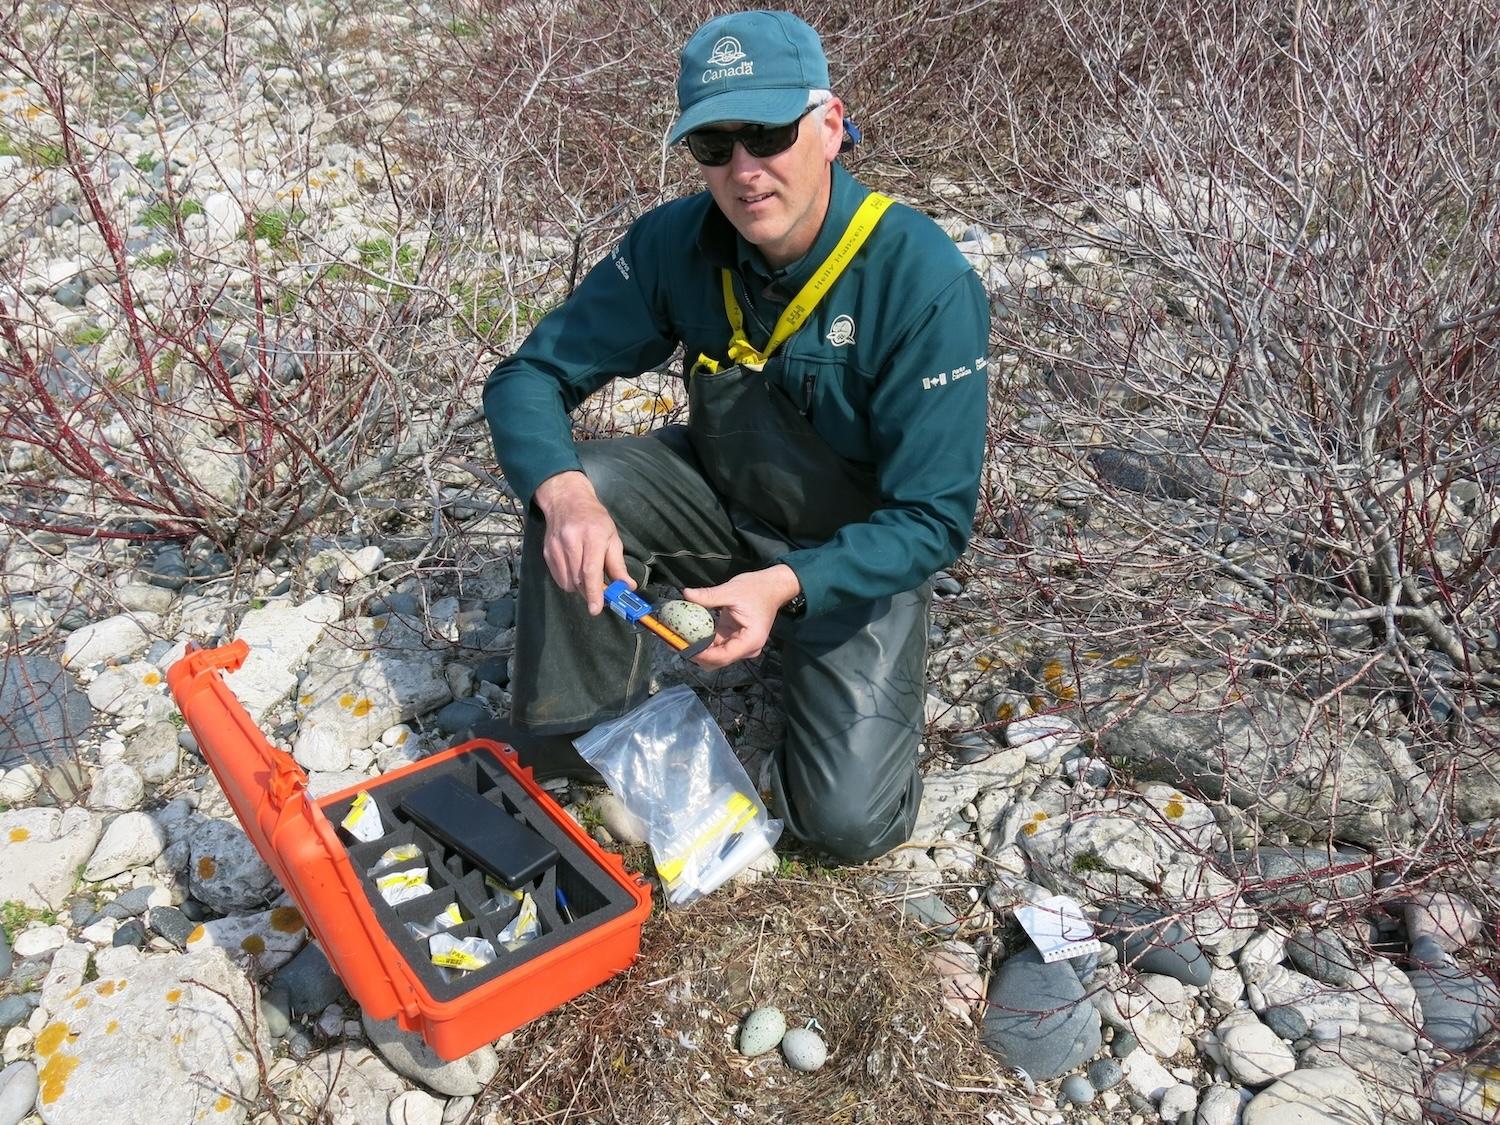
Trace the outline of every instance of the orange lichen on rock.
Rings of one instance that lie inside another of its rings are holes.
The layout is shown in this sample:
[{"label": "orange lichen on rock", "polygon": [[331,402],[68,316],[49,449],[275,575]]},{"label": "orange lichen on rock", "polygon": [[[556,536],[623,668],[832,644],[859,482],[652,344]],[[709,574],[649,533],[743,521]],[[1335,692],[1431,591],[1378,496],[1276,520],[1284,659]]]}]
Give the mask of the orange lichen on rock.
[{"label": "orange lichen on rock", "polygon": [[107,997],[112,995],[116,990],[117,986],[117,982],[113,980],[100,980],[95,985],[95,990],[99,995]]},{"label": "orange lichen on rock", "polygon": [[186,940],[186,944],[193,944],[203,939],[206,934],[206,928],[200,923],[191,931]]},{"label": "orange lichen on rock", "polygon": [[217,870],[217,865],[213,858],[208,856],[200,857],[197,867],[198,877],[205,880],[213,878]]},{"label": "orange lichen on rock", "polygon": [[270,925],[273,930],[283,933],[297,933],[304,929],[305,925],[304,919],[297,908],[284,906],[273,909],[270,916]]},{"label": "orange lichen on rock", "polygon": [[373,702],[368,698],[361,698],[356,702],[352,708],[352,714],[356,717],[363,717],[369,713],[373,708]]},{"label": "orange lichen on rock", "polygon": [[338,702],[340,707],[344,709],[349,709],[356,703],[356,697],[351,693],[344,693],[339,698]]},{"label": "orange lichen on rock", "polygon": [[37,1056],[42,1057],[49,1056],[53,1054],[72,1038],[76,1038],[69,1025],[61,1021],[57,1021],[47,1026],[37,1037],[34,1044],[34,1049]]},{"label": "orange lichen on rock", "polygon": [[243,938],[240,944],[242,950],[252,955],[259,955],[265,952],[266,946],[264,939],[259,934],[251,934]]},{"label": "orange lichen on rock", "polygon": [[215,1111],[222,1113],[228,1111],[234,1103],[227,1095],[221,1095],[215,1103],[214,1107]]},{"label": "orange lichen on rock", "polygon": [[48,1105],[55,1103],[65,1092],[68,1079],[79,1064],[80,1060],[76,1055],[56,1054],[50,1058],[38,1073],[41,1104]]},{"label": "orange lichen on rock", "polygon": [[165,995],[166,1000],[170,1003],[175,1004],[181,1000],[183,994],[181,989],[170,989]]},{"label": "orange lichen on rock", "polygon": [[1163,811],[1166,816],[1174,819],[1181,818],[1185,812],[1185,806],[1183,802],[1183,798],[1179,795],[1174,794],[1168,801],[1165,806]]},{"label": "orange lichen on rock", "polygon": [[9,836],[10,842],[15,843],[23,842],[30,838],[30,831],[24,828],[19,827],[10,829]]},{"label": "orange lichen on rock", "polygon": [[161,683],[162,678],[160,674],[154,670],[145,674],[142,679],[142,683],[147,686],[154,686]]}]

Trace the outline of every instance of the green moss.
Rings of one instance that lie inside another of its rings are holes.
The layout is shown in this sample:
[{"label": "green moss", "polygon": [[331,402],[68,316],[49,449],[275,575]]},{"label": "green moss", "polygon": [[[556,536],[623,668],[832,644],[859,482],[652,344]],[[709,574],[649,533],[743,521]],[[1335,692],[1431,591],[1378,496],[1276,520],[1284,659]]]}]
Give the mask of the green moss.
[{"label": "green moss", "polygon": [[399,267],[409,267],[416,259],[416,250],[411,245],[402,245],[393,249],[393,244],[390,238],[380,238],[360,243],[358,247],[362,264],[369,268],[389,268],[394,256],[394,262]]},{"label": "green moss", "polygon": [[0,156],[14,156],[21,155],[21,151],[7,135],[0,133]]},{"label": "green moss", "polygon": [[156,253],[138,258],[138,265],[158,268],[168,266],[177,260],[177,253],[170,249],[165,249]]},{"label": "green moss", "polygon": [[134,165],[137,169],[148,174],[161,164],[161,158],[152,153],[141,153],[135,160]]},{"label": "green moss", "polygon": [[63,146],[49,143],[44,143],[30,147],[25,154],[29,162],[42,167],[53,168],[62,167],[67,161],[66,151]]},{"label": "green moss", "polygon": [[1106,872],[1110,869],[1095,852],[1085,851],[1075,856],[1071,864],[1072,870],[1075,874],[1082,874]]}]

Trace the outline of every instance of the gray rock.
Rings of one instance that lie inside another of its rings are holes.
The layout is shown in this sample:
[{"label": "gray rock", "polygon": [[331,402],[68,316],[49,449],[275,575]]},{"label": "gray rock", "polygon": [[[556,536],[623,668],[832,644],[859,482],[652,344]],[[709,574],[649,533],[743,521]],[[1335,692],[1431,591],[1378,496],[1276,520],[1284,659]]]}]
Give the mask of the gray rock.
[{"label": "gray rock", "polygon": [[332,969],[317,942],[309,942],[297,955],[277,972],[273,979],[273,987],[285,990],[292,1015],[316,1015],[332,1004],[339,1003],[345,995],[344,986]]},{"label": "gray rock", "polygon": [[1117,1062],[1109,1058],[1095,1060],[1089,1063],[1085,1072],[1088,1080],[1096,1091],[1102,1092],[1117,1086],[1123,1079],[1123,1070]]},{"label": "gray rock", "polygon": [[14,961],[14,956],[8,939],[4,930],[0,928],[0,983],[8,976]]},{"label": "gray rock", "polygon": [[[247,978],[218,950],[181,956],[144,959],[122,973],[105,975],[83,986],[79,1001],[66,1003],[59,1018],[67,1032],[60,1041],[36,1043],[39,1057],[65,1060],[72,1069],[65,1083],[58,1083],[44,1111],[50,1122],[106,1121],[128,1125],[197,1121],[211,1105],[215,1122],[241,1124],[261,1096],[257,1059],[265,1058],[270,1047],[257,1011],[258,999]],[[205,1091],[204,1075],[212,1075],[212,1087]],[[131,1091],[150,1096],[124,1096]]]},{"label": "gray rock", "polygon": [[1354,980],[1358,966],[1346,943],[1334,932],[1327,930],[1313,930],[1307,927],[1298,927],[1287,938],[1287,954],[1295,966],[1310,977],[1336,987],[1351,984]]},{"label": "gray rock", "polygon": [[1096,1052],[1101,1044],[1100,1017],[1068,962],[1044,963],[1036,950],[1026,950],[1002,963],[989,989],[981,1036],[983,1045],[1037,1080],[1053,1079],[1077,1066]]},{"label": "gray rock", "polygon": [[190,840],[189,885],[193,896],[219,913],[227,914],[263,908],[280,892],[275,875],[265,863],[238,824],[216,819],[204,820]]},{"label": "gray rock", "polygon": [[1061,1084],[1060,1091],[1062,1096],[1068,1104],[1078,1107],[1088,1106],[1094,1099],[1096,1095],[1096,1089],[1085,1077],[1076,1074],[1065,1078]]},{"label": "gray rock", "polygon": [[43,766],[53,764],[63,755],[71,754],[93,722],[94,712],[72,674],[51,658],[38,654],[11,654],[0,657],[0,769],[7,769],[28,761]]},{"label": "gray rock", "polygon": [[1222,480],[1200,456],[1193,453],[1102,447],[1089,451],[1088,458],[1102,481],[1124,490],[1152,498],[1182,500],[1212,497]]},{"label": "gray rock", "polygon": [[1422,1033],[1437,1044],[1451,1051],[1468,1049],[1500,1019],[1500,990],[1487,976],[1466,970],[1455,964],[1423,966],[1405,974],[1416,992],[1423,1016]]},{"label": "gray rock", "polygon": [[1365,1095],[1379,1113],[1381,1121],[1414,1125],[1422,1120],[1419,1098],[1425,1084],[1422,1070],[1418,1063],[1401,1052],[1361,1037],[1341,1036],[1334,1039],[1316,1042],[1300,1052],[1297,1060],[1299,1068],[1346,1067],[1363,1077]]},{"label": "gray rock", "polygon": [[61,807],[78,803],[87,796],[91,784],[87,768],[79,760],[67,760],[58,762],[45,771],[34,800],[35,805],[46,807]]},{"label": "gray rock", "polygon": [[190,936],[196,928],[196,923],[185,915],[183,911],[175,907],[153,907],[146,913],[146,926],[155,934],[162,937],[180,950],[185,949]]},{"label": "gray rock", "polygon": [[102,820],[97,814],[76,806],[61,812],[53,808],[19,809],[0,814],[0,840],[4,840],[4,862],[0,864],[0,901],[14,900],[37,909],[60,909],[73,889],[78,867],[86,861],[98,843],[102,829]]},{"label": "gray rock", "polygon": [[12,1063],[0,1071],[0,1125],[17,1125],[33,1110],[39,1089],[38,1075],[36,1065],[28,1059]]},{"label": "gray rock", "polygon": [[944,938],[950,938],[956,936],[961,924],[960,919],[942,899],[932,894],[922,894],[905,898],[902,904],[903,912],[926,931]]},{"label": "gray rock", "polygon": [[111,938],[111,945],[116,948],[123,947],[142,948],[145,944],[148,935],[144,923],[139,919],[130,919],[117,928]]},{"label": "gray rock", "polygon": [[482,1047],[454,1061],[446,1062],[439,1058],[418,1035],[401,1030],[394,1020],[377,1021],[364,1014],[363,1025],[366,1036],[386,1061],[397,1073],[447,1097],[477,1095],[498,1070],[498,1058],[492,1046]]},{"label": "gray rock", "polygon": [[1258,905],[1275,907],[1325,905],[1331,901],[1359,904],[1366,902],[1373,888],[1370,859],[1366,853],[1349,849],[1332,849],[1313,847],[1260,847],[1225,858],[1226,865],[1236,870],[1245,883],[1247,896]]},{"label": "gray rock", "polygon": [[1134,1034],[1128,1031],[1117,1031],[1110,1044],[1111,1054],[1118,1059],[1125,1059],[1139,1048],[1139,1040]]},{"label": "gray rock", "polygon": [[1283,1040],[1294,1042],[1306,1036],[1309,1031],[1308,1021],[1296,1008],[1288,1006],[1276,1006],[1267,1009],[1262,1016],[1263,1022]]},{"label": "gray rock", "polygon": [[[1312,717],[1310,705],[1286,694],[1231,683],[1225,676],[1202,676],[1196,686],[1200,698],[1193,698],[1192,686],[1178,681],[1148,689],[1144,698],[1110,700],[1089,717],[1101,730],[1097,747],[1105,757],[1126,757],[1137,780],[1159,780],[1254,810],[1261,823],[1283,829],[1293,840],[1314,841],[1328,836],[1379,847],[1407,837],[1413,825],[1405,784],[1421,772],[1401,748],[1366,737],[1350,739],[1341,724],[1331,724],[1324,715]],[[1232,688],[1238,691],[1236,702],[1224,703]],[[1119,712],[1118,722],[1105,723]]]},{"label": "gray rock", "polygon": [[1165,920],[1161,913],[1136,904],[1122,903],[1101,908],[1096,931],[1119,951],[1123,963],[1140,971],[1163,974],[1197,987],[1206,987],[1214,967],[1201,948],[1175,920]]},{"label": "gray rock", "polygon": [[[493,628],[503,630],[511,627],[515,623],[516,611],[516,599],[512,596],[507,596],[491,603],[486,612],[486,623]],[[501,681],[495,680],[493,682],[504,686]]]},{"label": "gray rock", "polygon": [[1292,1051],[1276,1032],[1247,1011],[1237,1010],[1228,1014],[1215,1029],[1212,1038],[1204,1041],[1204,1049],[1227,1070],[1235,1081],[1250,1086],[1262,1086],[1284,1076],[1296,1068],[1296,1059]]},{"label": "gray rock", "polygon": [[457,700],[440,708],[434,718],[439,730],[448,735],[457,735],[476,724],[492,717],[489,710],[482,701],[474,698],[466,698]]},{"label": "gray rock", "polygon": [[34,992],[0,997],[0,1031],[4,1031],[27,1021],[39,1001],[39,994]]},{"label": "gray rock", "polygon": [[1411,963],[1418,966],[1446,965],[1452,962],[1452,957],[1435,939],[1425,936],[1412,940],[1407,956]]}]

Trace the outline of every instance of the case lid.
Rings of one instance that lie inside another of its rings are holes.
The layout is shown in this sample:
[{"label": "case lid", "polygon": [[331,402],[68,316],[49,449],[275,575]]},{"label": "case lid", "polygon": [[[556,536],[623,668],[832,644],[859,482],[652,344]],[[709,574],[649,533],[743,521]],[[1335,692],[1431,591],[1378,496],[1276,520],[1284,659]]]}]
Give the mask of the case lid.
[{"label": "case lid", "polygon": [[337,832],[307,792],[307,776],[288,752],[273,748],[223,680],[221,672],[238,670],[249,652],[245,640],[209,650],[193,647],[168,670],[168,684],[204,756],[254,846],[298,905],[306,922],[353,996],[372,1017],[385,1020],[399,1013],[414,1021],[420,1009],[420,987],[409,966],[390,943],[372,909]]}]

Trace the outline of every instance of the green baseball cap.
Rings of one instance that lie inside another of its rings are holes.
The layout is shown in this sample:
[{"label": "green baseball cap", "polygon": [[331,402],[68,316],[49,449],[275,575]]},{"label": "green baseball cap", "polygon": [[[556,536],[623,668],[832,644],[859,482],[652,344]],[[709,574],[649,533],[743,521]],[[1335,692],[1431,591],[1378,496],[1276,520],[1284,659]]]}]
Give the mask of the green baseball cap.
[{"label": "green baseball cap", "polygon": [[717,17],[700,26],[681,51],[677,94],[680,114],[667,139],[673,145],[695,129],[725,121],[778,126],[795,120],[807,109],[810,90],[830,88],[828,65],[818,35],[808,24],[788,12],[750,11]]}]

